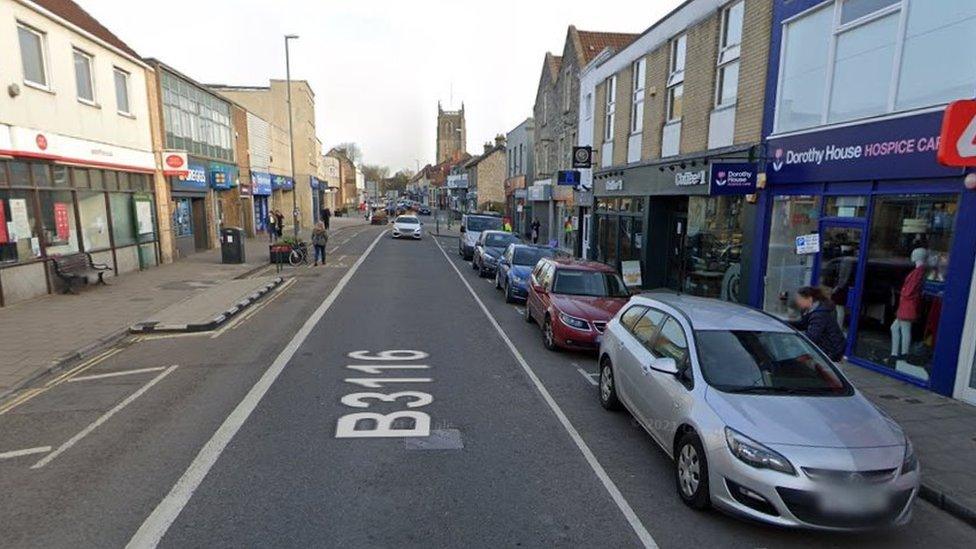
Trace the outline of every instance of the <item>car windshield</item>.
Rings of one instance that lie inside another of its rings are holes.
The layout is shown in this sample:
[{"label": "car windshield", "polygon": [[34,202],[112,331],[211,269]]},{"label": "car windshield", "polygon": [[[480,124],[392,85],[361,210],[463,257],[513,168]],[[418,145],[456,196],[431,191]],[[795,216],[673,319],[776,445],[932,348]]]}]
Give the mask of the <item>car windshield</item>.
[{"label": "car windshield", "polygon": [[509,233],[499,233],[495,234],[490,234],[486,236],[485,245],[491,247],[506,247],[511,243],[519,241],[518,237]]},{"label": "car windshield", "polygon": [[745,393],[828,395],[852,395],[851,387],[826,357],[807,340],[796,333],[754,331],[702,330],[695,332],[702,374],[709,384],[721,391]]},{"label": "car windshield", "polygon": [[466,223],[466,227],[468,231],[480,232],[488,230],[497,230],[502,228],[502,219],[493,217],[468,217]]},{"label": "car windshield", "polygon": [[398,217],[396,221],[396,223],[401,224],[418,224],[419,222],[416,218],[412,217]]},{"label": "car windshield", "polygon": [[552,292],[560,294],[601,297],[628,297],[629,293],[622,279],[615,273],[566,269],[557,270]]},{"label": "car windshield", "polygon": [[526,266],[535,266],[540,259],[551,257],[554,255],[554,250],[550,248],[530,248],[518,248],[514,251],[513,262],[515,265]]}]

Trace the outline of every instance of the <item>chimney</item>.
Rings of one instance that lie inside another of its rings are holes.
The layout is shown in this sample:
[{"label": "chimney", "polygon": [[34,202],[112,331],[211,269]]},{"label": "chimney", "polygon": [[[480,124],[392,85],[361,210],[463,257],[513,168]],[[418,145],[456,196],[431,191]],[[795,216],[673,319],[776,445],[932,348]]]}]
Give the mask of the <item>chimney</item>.
[{"label": "chimney", "polygon": [[493,144],[489,141],[484,144],[484,154],[486,154],[490,153],[493,149],[494,148]]},{"label": "chimney", "polygon": [[503,147],[506,143],[506,136],[502,134],[497,134],[495,138],[495,146],[498,147]]}]

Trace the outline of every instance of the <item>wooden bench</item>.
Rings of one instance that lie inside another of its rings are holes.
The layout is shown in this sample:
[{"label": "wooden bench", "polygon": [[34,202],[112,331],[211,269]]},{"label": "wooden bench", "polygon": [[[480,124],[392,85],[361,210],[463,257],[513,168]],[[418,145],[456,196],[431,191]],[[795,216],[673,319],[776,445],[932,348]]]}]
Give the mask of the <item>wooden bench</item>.
[{"label": "wooden bench", "polygon": [[94,263],[91,254],[82,252],[67,255],[55,256],[53,260],[54,269],[57,276],[66,282],[66,287],[63,293],[76,293],[72,287],[72,281],[79,279],[87,283],[89,275],[98,275],[98,284],[107,285],[103,277],[104,273],[112,269],[106,265]]}]

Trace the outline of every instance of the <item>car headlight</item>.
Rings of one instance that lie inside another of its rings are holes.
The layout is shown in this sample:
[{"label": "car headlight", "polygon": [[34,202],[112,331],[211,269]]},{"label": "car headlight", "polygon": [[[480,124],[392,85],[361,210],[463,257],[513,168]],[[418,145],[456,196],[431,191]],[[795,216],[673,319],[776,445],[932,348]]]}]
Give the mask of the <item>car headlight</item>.
[{"label": "car headlight", "polygon": [[904,456],[900,474],[906,474],[916,470],[918,467],[918,460],[915,453],[913,445],[910,440],[906,437],[905,442],[906,443]]},{"label": "car headlight", "polygon": [[560,320],[566,325],[580,330],[589,330],[589,325],[587,321],[568,315],[564,313],[560,312],[559,315]]},{"label": "car headlight", "polygon": [[485,253],[484,258],[488,264],[493,264],[497,263],[498,259],[497,257],[493,256],[490,254],[486,254]]},{"label": "car headlight", "polygon": [[794,467],[785,457],[755,441],[726,426],[725,431],[726,441],[731,453],[741,461],[756,468],[766,468],[792,475],[796,474]]}]

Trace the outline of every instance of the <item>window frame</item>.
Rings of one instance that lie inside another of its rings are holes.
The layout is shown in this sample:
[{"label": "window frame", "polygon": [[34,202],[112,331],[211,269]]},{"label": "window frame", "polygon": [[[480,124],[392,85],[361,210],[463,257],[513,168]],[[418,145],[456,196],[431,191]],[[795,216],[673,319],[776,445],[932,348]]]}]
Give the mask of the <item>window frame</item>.
[{"label": "window frame", "polygon": [[[131,73],[117,66],[113,66],[113,87],[115,91],[116,110],[117,114],[128,117],[135,117],[131,111],[132,107],[131,101],[132,97],[130,83]],[[118,74],[124,76],[126,107],[129,110],[123,110],[119,104],[119,91],[117,79]]]},{"label": "window frame", "polygon": [[[722,83],[726,80],[722,79],[722,71],[734,64],[739,63],[741,58],[742,33],[739,37],[739,41],[733,44],[728,43],[728,31],[732,10],[741,5],[742,7],[740,26],[744,35],[745,13],[745,0],[737,0],[724,7],[722,11],[716,69],[714,109],[731,108],[738,104],[738,82],[736,82],[736,95],[729,103],[723,103],[723,88]],[[737,71],[737,80],[739,73]]]},{"label": "window frame", "polygon": [[98,94],[96,86],[95,71],[95,56],[89,53],[85,50],[76,46],[72,46],[72,63],[74,67],[75,56],[79,55],[87,60],[89,69],[89,84],[92,98],[88,99],[81,97],[77,86],[77,68],[75,65],[76,98],[80,103],[98,108]]},{"label": "window frame", "polygon": [[641,57],[632,64],[632,97],[630,131],[631,135],[642,133],[644,126],[644,119],[643,112],[645,100],[646,76],[646,57]]},{"label": "window frame", "polygon": [[604,142],[609,142],[613,141],[615,130],[615,111],[617,84],[617,75],[613,74],[605,80],[605,102],[604,125]]},{"label": "window frame", "polygon": [[[47,36],[47,33],[30,24],[17,19],[16,24],[18,31],[18,48],[20,51],[22,78],[24,85],[34,88],[54,93],[54,90],[50,65],[50,59]],[[24,64],[24,53],[19,42],[19,33],[21,29],[25,30],[35,36],[39,42],[39,47],[41,54],[42,71],[45,81],[44,83],[36,82],[28,78],[26,72],[26,68]]]},{"label": "window frame", "polygon": [[[674,96],[677,89],[681,87],[682,107],[683,107],[683,98],[684,91],[683,86],[685,70],[687,62],[687,34],[683,33],[671,39],[669,46],[669,70],[667,82],[666,97],[666,109],[665,113],[666,125],[678,123],[682,120],[683,114],[683,108],[682,109],[682,114],[678,116],[673,116]],[[677,67],[680,59],[681,66]]]}]

